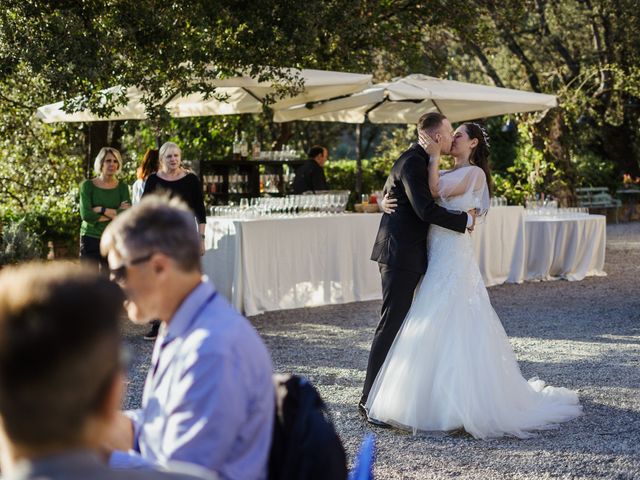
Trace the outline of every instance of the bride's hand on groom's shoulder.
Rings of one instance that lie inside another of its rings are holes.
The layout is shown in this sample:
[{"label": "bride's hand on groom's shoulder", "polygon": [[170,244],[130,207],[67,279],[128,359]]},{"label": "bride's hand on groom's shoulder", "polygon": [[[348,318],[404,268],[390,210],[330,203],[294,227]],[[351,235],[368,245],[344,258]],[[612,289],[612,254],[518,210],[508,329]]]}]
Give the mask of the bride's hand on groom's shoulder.
[{"label": "bride's hand on groom's shoulder", "polygon": [[390,214],[394,212],[397,206],[397,199],[393,197],[390,197],[388,193],[386,193],[380,203],[380,205],[384,213]]}]

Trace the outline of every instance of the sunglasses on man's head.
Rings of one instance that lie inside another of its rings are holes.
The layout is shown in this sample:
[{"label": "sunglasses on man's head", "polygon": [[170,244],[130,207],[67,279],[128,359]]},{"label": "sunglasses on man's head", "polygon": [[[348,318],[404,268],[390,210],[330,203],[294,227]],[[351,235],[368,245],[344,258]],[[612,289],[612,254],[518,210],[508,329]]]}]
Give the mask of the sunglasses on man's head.
[{"label": "sunglasses on man's head", "polygon": [[151,259],[151,258],[156,252],[152,252],[146,255],[122,264],[121,266],[113,269],[109,268],[111,280],[117,283],[124,281],[127,277],[127,268],[139,264],[143,263]]}]

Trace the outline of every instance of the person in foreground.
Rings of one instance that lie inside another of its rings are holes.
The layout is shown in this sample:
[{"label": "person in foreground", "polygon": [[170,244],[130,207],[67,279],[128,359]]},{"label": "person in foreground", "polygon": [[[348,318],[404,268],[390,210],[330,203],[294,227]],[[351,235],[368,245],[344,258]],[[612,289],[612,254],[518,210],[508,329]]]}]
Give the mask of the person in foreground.
[{"label": "person in foreground", "polygon": [[[522,376],[507,336],[492,306],[474,255],[470,236],[434,226],[429,232],[428,254],[429,266],[401,328],[374,382],[367,403],[370,418],[402,428],[427,431],[463,429],[475,437],[482,439],[507,435],[524,438],[532,435],[531,430],[546,429],[579,416],[582,410],[576,393],[567,389],[548,386],[537,377],[526,381]],[[465,210],[476,208],[483,217],[489,208],[489,143],[486,131],[476,123],[465,123],[457,129],[451,151],[456,163],[452,170],[439,172],[439,157],[433,154],[429,169],[429,189],[439,204],[451,210]],[[394,203],[386,199],[382,202],[386,212],[392,212]]]},{"label": "person in foreground", "polygon": [[142,408],[120,416],[118,433],[111,443],[120,450],[113,453],[110,463],[113,467],[165,463],[173,459],[194,463],[216,472],[224,479],[266,479],[275,408],[275,394],[272,379],[272,363],[266,347],[249,321],[236,311],[200,272],[200,238],[194,226],[193,212],[180,199],[169,200],[156,195],[144,196],[140,204],[115,219],[102,236],[101,250],[108,260],[113,279],[122,287],[127,297],[125,304],[130,319],[139,325],[157,317],[162,323],[154,348],[142,400]]},{"label": "person in foreground", "polygon": [[3,478],[11,480],[33,479],[44,480],[105,480],[109,479],[152,480],[186,480],[204,477],[156,471],[113,471],[107,467],[102,445],[118,412],[123,390],[123,376],[120,355],[119,319],[122,310],[122,294],[119,288],[94,271],[67,263],[34,264],[5,269],[0,275],[0,447]]},{"label": "person in foreground", "polygon": [[[427,234],[431,223],[462,234],[474,226],[474,212],[451,212],[435,203],[428,186],[429,177],[427,167],[430,161],[430,154],[425,144],[417,143],[404,152],[394,164],[384,186],[384,193],[392,193],[397,202],[396,214],[382,216],[371,256],[372,260],[378,262],[382,283],[383,300],[380,320],[375,332],[372,343],[362,395],[358,407],[361,414],[366,415],[365,405],[373,382],[410,307],[416,286],[427,268]],[[440,143],[436,153],[442,148],[447,153],[452,142],[452,127],[446,118],[438,113],[427,113],[419,119],[417,127],[419,133],[429,134]]]}]

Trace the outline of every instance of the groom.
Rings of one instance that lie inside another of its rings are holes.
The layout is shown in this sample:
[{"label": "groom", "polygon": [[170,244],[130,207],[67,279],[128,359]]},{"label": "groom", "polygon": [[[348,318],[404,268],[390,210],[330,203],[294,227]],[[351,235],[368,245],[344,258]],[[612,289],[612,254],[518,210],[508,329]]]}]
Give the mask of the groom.
[{"label": "groom", "polygon": [[394,164],[384,186],[384,192],[398,200],[394,214],[383,214],[373,249],[371,259],[378,262],[382,283],[383,300],[380,320],[375,332],[370,352],[362,396],[358,406],[361,413],[367,415],[365,404],[374,381],[412,303],[415,288],[427,268],[427,235],[430,224],[435,224],[448,229],[464,233],[467,228],[472,230],[475,224],[475,212],[453,213],[436,204],[430,192],[428,181],[428,166],[431,158],[427,151],[426,139],[430,138],[436,144],[428,148],[445,154],[449,153],[453,139],[451,124],[444,115],[435,112],[425,114],[419,119],[417,127],[420,141],[404,152]]}]

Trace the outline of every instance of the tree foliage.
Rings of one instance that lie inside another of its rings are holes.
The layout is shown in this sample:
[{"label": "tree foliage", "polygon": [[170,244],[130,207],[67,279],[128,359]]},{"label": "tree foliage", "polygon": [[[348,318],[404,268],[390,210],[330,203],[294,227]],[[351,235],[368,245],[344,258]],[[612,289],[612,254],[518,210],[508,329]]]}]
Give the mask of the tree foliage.
[{"label": "tree foliage", "polygon": [[[87,137],[96,125],[44,125],[34,117],[36,107],[63,98],[71,110],[89,108],[104,115],[124,99],[115,91],[105,94],[104,89],[117,85],[138,87],[146,93],[143,100],[154,124],[130,122],[110,126],[111,142],[126,149],[129,176],[135,159],[154,143],[158,121],[184,147],[187,158],[198,159],[224,156],[237,129],[258,133],[264,145],[295,141],[299,148],[340,138],[342,126],[300,123],[279,127],[265,117],[226,117],[168,121],[162,105],[173,95],[197,90],[215,94],[209,80],[243,72],[259,78],[281,81],[284,91],[301,87],[295,78],[287,77],[283,67],[317,68],[372,73],[380,81],[411,73],[423,73],[447,78],[557,94],[561,106],[546,113],[514,116],[520,128],[510,137],[501,133],[501,121],[490,121],[496,188],[515,199],[544,190],[570,200],[572,188],[579,185],[606,185],[614,188],[624,173],[640,177],[640,45],[636,38],[640,25],[640,13],[635,0],[468,0],[464,2],[393,0],[342,0],[320,1],[266,0],[257,3],[234,0],[109,0],[0,0],[0,141],[5,159],[0,165],[0,200],[4,211],[30,213],[36,229],[51,229],[76,221],[76,189],[88,158]],[[382,141],[383,150],[369,165],[365,180],[372,185],[393,159],[394,143],[404,146],[413,133],[402,129],[394,139]],[[337,166],[336,178],[348,178]],[[376,138],[376,127],[370,127],[370,139]]]},{"label": "tree foliage", "polygon": [[175,0],[167,2],[152,0],[70,0],[53,2],[33,0],[3,0],[0,12],[0,79],[7,78],[24,64],[35,75],[41,76],[52,94],[65,100],[68,110],[89,109],[103,115],[124,102],[124,90],[104,92],[109,86],[138,87],[144,92],[143,101],[150,116],[159,119],[163,114],[163,105],[171,96],[196,91],[215,94],[211,80],[245,73],[262,80],[281,80],[284,89],[300,87],[299,79],[286,72],[285,67],[336,69],[371,71],[377,53],[392,42],[397,59],[409,56],[412,34],[418,33],[425,15],[432,16],[431,2],[334,0],[330,2],[311,1],[304,4],[291,0],[263,0],[256,2],[233,0]]}]

